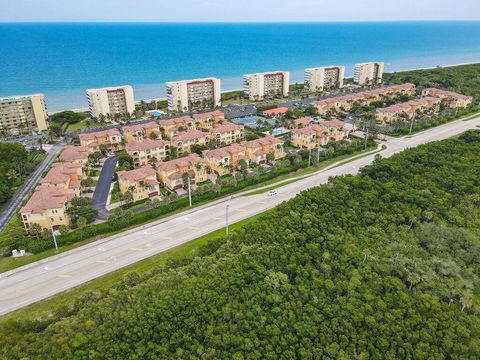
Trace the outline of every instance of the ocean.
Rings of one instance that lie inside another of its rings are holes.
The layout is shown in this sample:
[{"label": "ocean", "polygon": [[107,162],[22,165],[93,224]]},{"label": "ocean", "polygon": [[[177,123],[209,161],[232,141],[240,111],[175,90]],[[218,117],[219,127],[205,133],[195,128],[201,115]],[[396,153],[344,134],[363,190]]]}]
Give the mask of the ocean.
[{"label": "ocean", "polygon": [[212,76],[222,78],[222,91],[242,88],[242,77],[244,73],[278,70],[290,71],[292,82],[303,82],[303,68],[336,64],[347,66],[347,75],[352,75],[355,62],[382,61],[386,62],[386,71],[393,71],[480,61],[480,22],[374,22],[366,23],[186,23],[60,23],[0,24],[0,96],[5,96],[44,92],[49,111],[86,107],[85,89],[90,88],[129,84],[134,86],[136,100],[165,97],[164,82],[169,81]]}]

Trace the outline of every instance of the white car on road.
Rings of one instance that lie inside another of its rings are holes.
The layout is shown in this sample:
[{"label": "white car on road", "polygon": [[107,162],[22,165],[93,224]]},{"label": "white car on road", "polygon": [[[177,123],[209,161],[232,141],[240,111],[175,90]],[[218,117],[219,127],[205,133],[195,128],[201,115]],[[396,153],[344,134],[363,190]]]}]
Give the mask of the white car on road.
[{"label": "white car on road", "polygon": [[267,196],[273,196],[277,194],[278,193],[277,190],[271,190],[267,192]]}]

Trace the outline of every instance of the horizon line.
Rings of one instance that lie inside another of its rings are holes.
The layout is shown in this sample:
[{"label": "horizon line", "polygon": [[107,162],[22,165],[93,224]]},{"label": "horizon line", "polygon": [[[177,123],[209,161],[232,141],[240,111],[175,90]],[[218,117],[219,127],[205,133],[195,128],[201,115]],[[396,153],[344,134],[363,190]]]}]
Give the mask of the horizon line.
[{"label": "horizon line", "polygon": [[383,20],[306,20],[308,21],[294,20],[266,21],[252,21],[246,20],[224,21],[208,21],[186,20],[167,21],[145,20],[76,20],[72,21],[64,20],[39,20],[25,21],[21,20],[17,21],[0,21],[0,24],[90,24],[172,24],[283,24],[287,23],[292,24],[316,24],[323,23],[327,24],[342,23],[397,23],[430,22],[480,22],[480,19],[387,19]]}]

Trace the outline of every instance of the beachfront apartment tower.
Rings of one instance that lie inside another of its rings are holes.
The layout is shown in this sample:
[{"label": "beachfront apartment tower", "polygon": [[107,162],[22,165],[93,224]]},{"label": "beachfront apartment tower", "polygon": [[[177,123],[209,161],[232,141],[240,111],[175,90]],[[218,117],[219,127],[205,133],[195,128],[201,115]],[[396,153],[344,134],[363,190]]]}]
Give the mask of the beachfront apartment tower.
[{"label": "beachfront apartment tower", "polygon": [[48,126],[47,119],[48,119],[48,115],[43,94],[33,94],[35,95],[15,96],[0,98],[0,124],[2,131],[9,131],[13,134],[34,130],[39,131],[47,130]]},{"label": "beachfront apartment tower", "polygon": [[343,86],[345,74],[345,66],[330,66],[326,67],[309,68],[305,69],[305,85],[308,90],[312,92],[328,90],[334,88],[342,88]]},{"label": "beachfront apartment tower", "polygon": [[134,95],[132,86],[126,85],[125,86],[111,87],[96,89],[88,89],[86,91],[90,114],[92,118],[99,118],[101,114],[104,116],[118,114],[132,114],[135,110],[135,106]]},{"label": "beachfront apartment tower", "polygon": [[367,63],[356,64],[355,67],[354,78],[354,82],[360,85],[371,85],[378,84],[382,82],[383,73],[384,69],[384,62],[371,62]]},{"label": "beachfront apartment tower", "polygon": [[266,98],[283,97],[287,97],[289,93],[289,72],[280,71],[271,72],[250,74],[244,74],[244,91],[245,97],[251,100],[262,100]]},{"label": "beachfront apartment tower", "polygon": [[197,79],[189,80],[185,80],[174,82],[166,82],[167,90],[168,110],[182,112],[209,109],[216,107],[221,106],[221,84],[220,79],[215,78],[210,78]]}]

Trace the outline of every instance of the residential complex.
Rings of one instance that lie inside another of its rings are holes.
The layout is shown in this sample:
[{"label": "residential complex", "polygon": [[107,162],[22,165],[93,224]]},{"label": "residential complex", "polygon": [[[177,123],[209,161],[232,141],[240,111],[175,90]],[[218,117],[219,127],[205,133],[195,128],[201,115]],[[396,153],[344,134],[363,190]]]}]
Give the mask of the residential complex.
[{"label": "residential complex", "polygon": [[47,174],[41,181],[40,184],[47,187],[60,188],[66,193],[75,196],[80,196],[81,188],[80,182],[84,178],[83,169],[83,165],[79,163],[65,162],[58,162],[53,164],[50,170]]},{"label": "residential complex", "polygon": [[77,146],[69,145],[64,148],[58,159],[63,162],[72,162],[82,164],[86,164],[88,160],[88,156],[90,153],[89,148],[88,148],[84,146]]},{"label": "residential complex", "polygon": [[244,75],[244,95],[251,100],[262,100],[266,98],[283,97],[287,97],[289,93],[289,72],[281,71],[275,71],[277,72],[272,72],[249,74]]},{"label": "residential complex", "polygon": [[354,82],[360,85],[371,85],[378,84],[382,82],[384,67],[384,62],[370,62],[368,63],[361,63],[355,65],[354,78]]},{"label": "residential complex", "polygon": [[148,138],[142,141],[132,141],[127,143],[125,150],[133,159],[135,167],[142,166],[146,165],[152,162],[156,163],[159,160],[164,160],[170,156],[170,142],[163,140],[153,140]]},{"label": "residential complex", "polygon": [[126,142],[137,141],[142,141],[145,139],[161,139],[161,133],[159,124],[155,121],[148,121],[146,122],[139,122],[129,125],[123,126],[122,131],[123,129],[124,138]]},{"label": "residential complex", "polygon": [[345,66],[329,66],[325,67],[309,68],[305,69],[305,83],[306,89],[312,92],[322,91],[327,90],[334,88],[342,88],[343,86],[345,74]]},{"label": "residential complex", "polygon": [[436,97],[427,96],[422,98],[413,100],[406,102],[393,105],[383,108],[376,109],[375,114],[376,120],[381,123],[389,123],[403,119],[411,119],[416,116],[422,114],[436,114],[440,109],[441,98]]},{"label": "residential complex", "polygon": [[36,94],[32,95],[18,96],[0,98],[0,125],[2,129],[15,132],[36,131],[42,131],[47,130],[48,126],[47,119],[48,119],[48,115],[43,94]]},{"label": "residential complex", "polygon": [[185,112],[213,108],[221,105],[221,90],[220,79],[214,78],[210,78],[187,80],[166,83],[167,89],[168,109],[172,111]]},{"label": "residential complex", "polygon": [[135,105],[133,89],[130,85],[125,85],[125,86],[101,88],[102,89],[90,89],[86,90],[87,97],[90,114],[92,118],[98,118],[102,115],[105,116],[117,114],[132,114],[135,110]]},{"label": "residential complex", "polygon": [[72,199],[73,195],[71,194],[67,194],[64,189],[44,186],[38,186],[26,204],[20,210],[22,220],[25,230],[28,232],[32,224],[37,224],[44,229],[55,229],[63,225],[68,225],[70,222],[70,218],[66,211],[68,201]]},{"label": "residential complex", "polygon": [[192,184],[196,184],[207,180],[207,166],[206,161],[197,154],[194,153],[182,158],[164,162],[157,163],[157,172],[161,182],[165,186],[169,189],[172,190],[178,189],[183,187],[183,175],[186,174],[190,177]]},{"label": "residential complex", "polygon": [[[336,119],[325,121],[313,122],[313,118],[308,124],[305,117],[301,124],[300,123],[298,128],[291,131],[291,142],[295,147],[310,150],[320,146],[325,146],[331,141],[340,141],[348,138],[349,134],[349,130],[346,129],[344,122]],[[306,123],[306,127],[302,125]]]},{"label": "residential complex", "polygon": [[383,87],[376,89],[358,92],[329,98],[313,102],[312,105],[316,107],[320,115],[324,115],[330,112],[349,111],[353,106],[358,105],[365,106],[370,104],[373,102],[388,99],[392,99],[402,95],[409,96],[415,95],[416,88],[414,84],[406,83],[406,84]]},{"label": "residential complex", "polygon": [[428,96],[437,97],[445,101],[447,106],[454,108],[466,108],[471,105],[473,101],[472,97],[461,94],[454,92],[433,88],[427,88],[422,91],[422,96]]},{"label": "residential complex", "polygon": [[271,154],[274,160],[282,159],[285,155],[283,141],[272,136],[267,136],[255,140],[232,144],[228,146],[211,150],[205,150],[202,155],[211,169],[220,176],[231,173],[231,169],[238,169],[240,165],[241,160],[245,161],[246,166],[251,163],[264,164],[267,162],[267,155]]},{"label": "residential complex", "polygon": [[32,195],[25,205],[20,210],[21,217],[26,231],[29,231],[31,224],[37,224],[44,229],[56,229],[60,226],[70,224],[70,218],[66,211],[69,201],[73,198],[81,195],[81,180],[84,179],[83,168],[83,164],[76,162],[58,162],[53,164],[51,168],[34,191]]},{"label": "residential complex", "polygon": [[199,130],[190,130],[190,131],[178,133],[178,134],[172,137],[171,141],[172,147],[175,147],[177,154],[187,153],[191,152],[191,146],[193,145],[206,146],[208,139],[208,133],[203,132]]},{"label": "residential complex", "polygon": [[101,145],[104,145],[108,151],[119,149],[122,145],[123,138],[121,132],[116,128],[112,128],[104,130],[87,132],[79,134],[80,145],[88,148],[90,152],[94,152],[101,151]]},{"label": "residential complex", "polygon": [[157,179],[156,171],[152,167],[151,165],[145,165],[133,170],[127,171],[117,171],[119,187],[122,194],[128,192],[132,193],[133,202],[139,201],[145,199],[158,197],[160,192],[159,183]]},{"label": "residential complex", "polygon": [[226,122],[222,124],[212,128],[208,130],[209,134],[209,140],[214,141],[218,145],[228,145],[243,140],[244,136],[244,126]]}]

